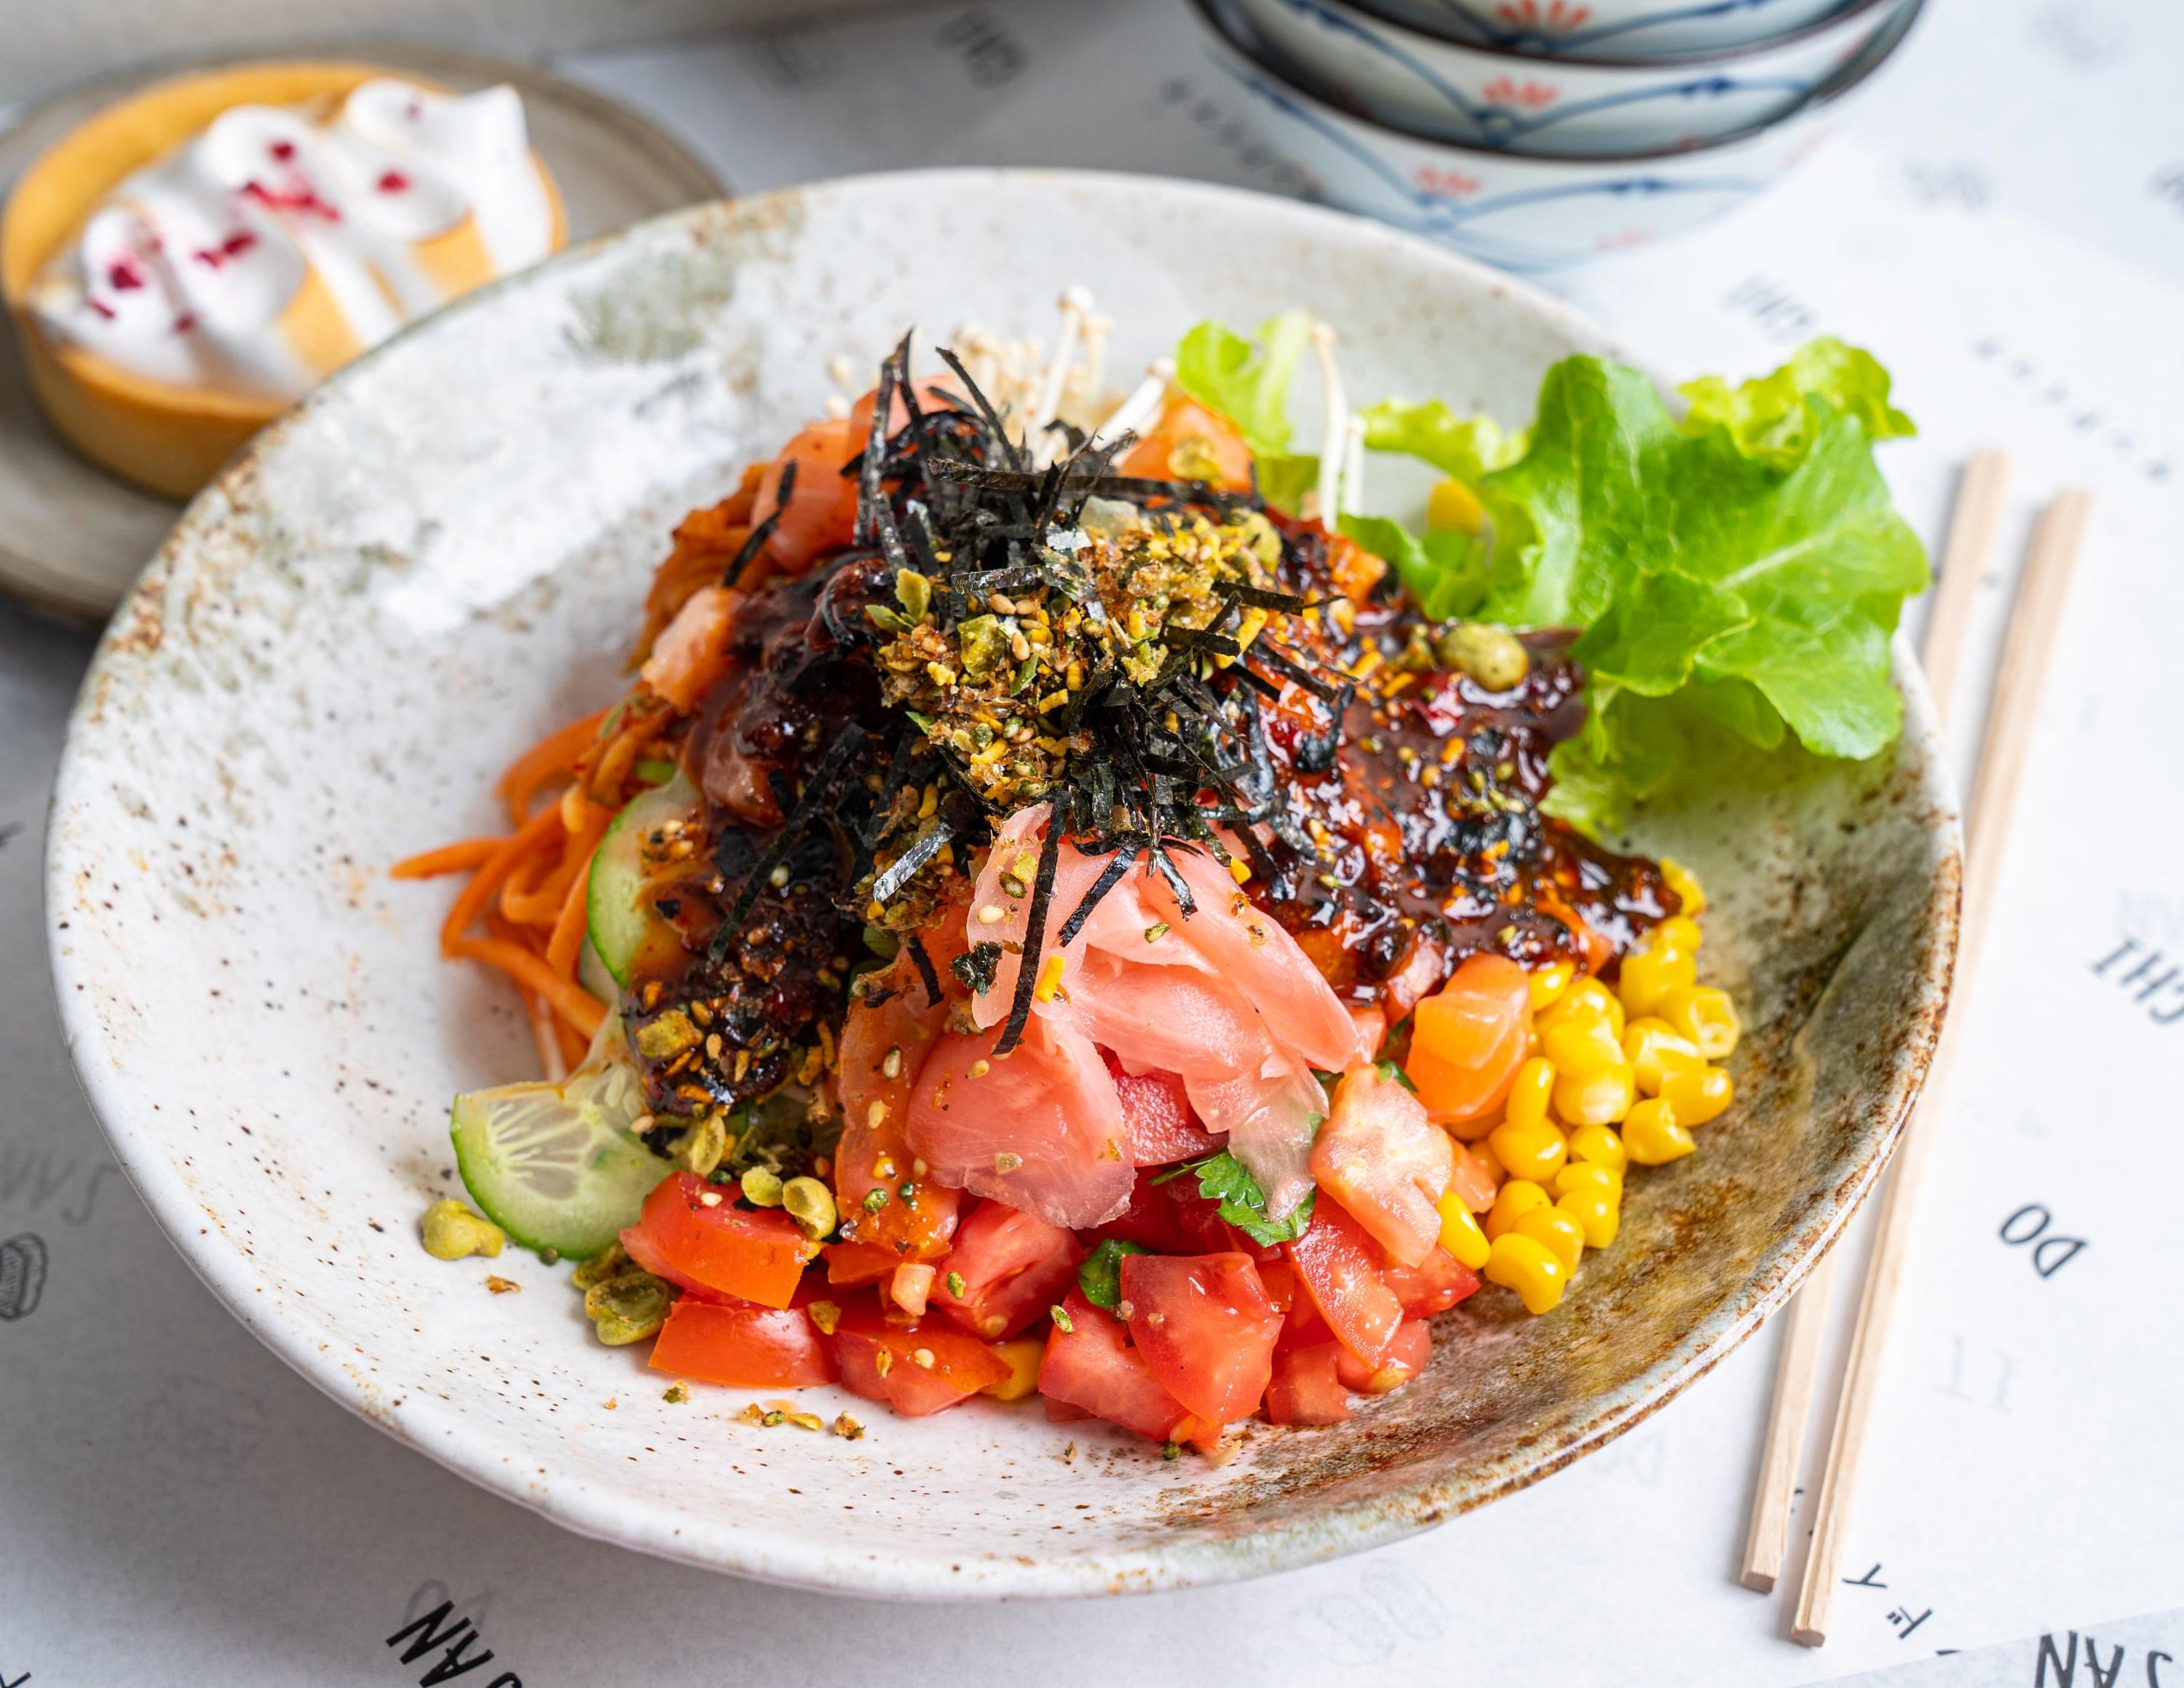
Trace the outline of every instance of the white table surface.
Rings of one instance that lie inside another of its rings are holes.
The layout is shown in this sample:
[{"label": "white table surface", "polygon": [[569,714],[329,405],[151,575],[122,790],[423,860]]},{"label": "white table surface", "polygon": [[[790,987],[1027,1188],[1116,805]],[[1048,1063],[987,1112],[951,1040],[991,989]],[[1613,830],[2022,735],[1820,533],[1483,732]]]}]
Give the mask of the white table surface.
[{"label": "white table surface", "polygon": [[[1766,1332],[1631,1435],[1540,1485],[1393,1548],[1242,1586],[1067,1607],[900,1607],[737,1583],[578,1540],[443,1473],[321,1398],[257,1344],[189,1275],[110,1163],[60,1046],[43,953],[38,851],[54,757],[91,639],[0,605],[0,1238],[39,1236],[51,1269],[37,1306],[0,1327],[0,1683],[397,1684],[425,1680],[438,1653],[404,1665],[385,1638],[445,1599],[471,1620],[493,1659],[448,1681],[516,1683],[1196,1683],[1792,1684],[1881,1670],[1888,1684],[2068,1683],[2064,1658],[2101,1688],[2183,1680],[2184,1471],[2176,1158],[2184,1078],[2184,978],[2146,956],[2184,957],[2184,899],[2170,869],[2184,819],[2174,678],[2184,639],[2184,125],[2173,81],[2184,59],[2184,9],[2154,0],[1929,0],[1928,17],[1841,137],[1766,204],[1719,230],[1553,283],[1667,369],[1749,373],[1810,333],[1839,332],[1881,355],[1923,433],[1886,460],[1904,508],[1937,541],[1957,464],[1981,443],[2014,451],[2019,483],[1978,628],[1990,647],[2014,559],[2036,504],[2065,483],[2091,487],[2099,510],[2013,843],[1959,1097],[1949,1113],[1885,1382],[1886,1396],[1828,1646],[1790,1645],[1786,1607],[1733,1581],[1777,1333]],[[1213,89],[1175,0],[1021,0],[584,56],[560,66],[666,120],[743,188],[918,162],[1084,164],[1279,187],[1282,165]],[[2046,1277],[1999,1230],[2032,1205],[2087,1245]]]}]

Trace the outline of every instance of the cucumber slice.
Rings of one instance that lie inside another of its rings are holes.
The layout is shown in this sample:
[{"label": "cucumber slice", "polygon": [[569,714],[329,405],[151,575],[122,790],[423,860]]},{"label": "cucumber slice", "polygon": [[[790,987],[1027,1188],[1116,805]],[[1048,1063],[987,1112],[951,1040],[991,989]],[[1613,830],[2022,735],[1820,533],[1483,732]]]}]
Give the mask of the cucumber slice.
[{"label": "cucumber slice", "polygon": [[688,777],[678,771],[674,779],[632,798],[611,824],[595,855],[587,883],[588,942],[617,986],[627,987],[632,966],[649,936],[662,925],[650,903],[641,841],[667,821],[691,819],[702,811],[700,795]]},{"label": "cucumber slice", "polygon": [[577,970],[577,981],[588,992],[610,1005],[618,1002],[621,985],[609,971],[588,936],[580,950]]},{"label": "cucumber slice", "polygon": [[572,1258],[589,1257],[614,1241],[621,1228],[637,1221],[645,1196],[674,1169],[630,1133],[629,1126],[644,1109],[642,1084],[627,1059],[608,1055],[588,1061],[560,1083],[534,1082],[504,1086],[459,1095],[453,1104],[450,1128],[461,1177],[477,1207],[519,1244],[534,1249],[551,1247]]}]

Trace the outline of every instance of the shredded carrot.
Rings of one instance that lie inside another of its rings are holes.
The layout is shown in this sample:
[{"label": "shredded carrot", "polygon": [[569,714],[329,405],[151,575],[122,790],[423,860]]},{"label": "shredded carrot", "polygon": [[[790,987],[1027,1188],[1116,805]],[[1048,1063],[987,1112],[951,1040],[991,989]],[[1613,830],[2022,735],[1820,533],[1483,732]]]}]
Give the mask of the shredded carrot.
[{"label": "shredded carrot", "polygon": [[582,869],[571,878],[562,906],[553,927],[546,949],[547,965],[559,976],[573,978],[587,930],[587,894],[591,862],[596,852],[596,845],[592,854],[585,857]]},{"label": "shredded carrot", "polygon": [[562,1029],[547,1003],[534,992],[525,992],[526,1004],[542,1067],[549,1082],[558,1082],[566,1077],[570,1069],[561,1037]]},{"label": "shredded carrot", "polygon": [[485,909],[493,892],[521,860],[551,841],[563,830],[559,807],[550,807],[525,823],[515,833],[500,841],[457,897],[442,930],[443,953],[454,956],[462,935]]},{"label": "shredded carrot", "polygon": [[[566,836],[559,864],[543,875],[510,875],[500,898],[500,911],[505,918],[520,925],[553,929],[562,917],[572,884],[588,866],[591,858],[612,818],[612,813],[595,804],[578,803],[577,827]],[[564,803],[561,812],[565,829],[569,824],[569,805]]]},{"label": "shredded carrot", "polygon": [[523,825],[531,800],[541,786],[554,777],[568,774],[582,752],[593,741],[609,712],[601,710],[560,728],[537,743],[514,763],[503,776],[498,788],[508,804],[512,824]]},{"label": "shredded carrot", "polygon": [[552,1030],[559,1042],[564,1070],[572,1070],[582,1064],[589,1053],[589,1040],[580,1037],[570,1027],[557,1017],[551,1020]]},{"label": "shredded carrot", "polygon": [[403,880],[422,880],[477,868],[507,841],[497,836],[465,840],[419,853],[398,862],[389,870],[390,878]]},{"label": "shredded carrot", "polygon": [[562,1020],[588,1040],[605,1017],[607,1006],[572,981],[555,974],[541,955],[514,941],[500,937],[457,937],[449,953],[482,961],[510,975],[521,987],[543,996]]}]

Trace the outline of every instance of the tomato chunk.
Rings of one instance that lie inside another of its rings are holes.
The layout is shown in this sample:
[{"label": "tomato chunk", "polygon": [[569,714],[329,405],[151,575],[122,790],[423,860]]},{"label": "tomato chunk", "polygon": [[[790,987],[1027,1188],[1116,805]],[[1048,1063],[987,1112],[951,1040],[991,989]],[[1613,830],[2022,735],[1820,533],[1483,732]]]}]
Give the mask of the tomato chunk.
[{"label": "tomato chunk", "polygon": [[928,1324],[904,1328],[864,1308],[844,1313],[833,1338],[834,1355],[844,1386],[866,1398],[884,1401],[905,1417],[926,1416],[958,1405],[1011,1374],[1008,1362],[983,1344],[963,1334]]},{"label": "tomato chunk", "polygon": [[1129,1346],[1124,1325],[1072,1289],[1061,1305],[1067,1328],[1058,1320],[1051,1331],[1039,1372],[1039,1388],[1050,1401],[1082,1409],[1088,1413],[1157,1440],[1169,1439],[1193,1417],[1151,1372],[1142,1353]]},{"label": "tomato chunk", "polygon": [[1411,1266],[1421,1263],[1438,1244],[1441,1221],[1435,1204],[1450,1182],[1455,1161],[1449,1135],[1429,1120],[1424,1106],[1396,1077],[1384,1077],[1375,1065],[1358,1065],[1346,1072],[1334,1090],[1330,1114],[1314,1143],[1309,1165],[1323,1195],[1332,1195],[1378,1242],[1390,1259]]},{"label": "tomato chunk", "polygon": [[726,1193],[682,1171],[661,1182],[645,1199],[638,1224],[623,1231],[622,1242],[635,1260],[662,1276],[776,1309],[788,1307],[810,1254],[807,1241],[785,1211],[738,1210]]},{"label": "tomato chunk", "polygon": [[838,1286],[853,1286],[874,1283],[891,1276],[902,1258],[889,1249],[856,1243],[834,1243],[823,1246],[828,1283]]},{"label": "tomato chunk", "polygon": [[835,1372],[822,1339],[804,1310],[719,1305],[686,1299],[677,1300],[651,1350],[650,1367],[711,1383],[744,1387],[794,1388],[833,1381]]},{"label": "tomato chunk", "polygon": [[1458,1123],[1483,1118],[1502,1104],[1524,1057],[1529,1014],[1529,978],[1524,968],[1505,957],[1476,953],[1466,959],[1440,992],[1419,1002],[1413,1011],[1412,1038],[1404,1070],[1418,1088],[1419,1098],[1435,1120]]},{"label": "tomato chunk", "polygon": [[1429,1329],[1424,1321],[1410,1321],[1401,1325],[1378,1366],[1367,1366],[1345,1350],[1338,1349],[1337,1375],[1345,1387],[1362,1393],[1386,1394],[1413,1379],[1430,1360],[1431,1343]]},{"label": "tomato chunk", "polygon": [[1423,1319],[1456,1305],[1479,1288],[1479,1277],[1437,1246],[1422,1264],[1412,1268],[1390,1262],[1382,1268],[1382,1279],[1400,1300],[1406,1319]]},{"label": "tomato chunk", "polygon": [[1306,1235],[1286,1245],[1302,1295],[1318,1312],[1334,1338],[1359,1360],[1377,1367],[1403,1319],[1401,1302],[1380,1276],[1380,1252],[1368,1234],[1339,1203],[1322,1192]]},{"label": "tomato chunk", "polygon": [[[905,1131],[912,1087],[944,1028],[947,1000],[932,1001],[906,947],[891,968],[867,976],[866,994],[853,1001],[844,1020],[838,1048],[838,1081],[846,1124],[837,1150],[833,1181],[838,1206],[859,1246],[892,1250],[899,1259],[932,1260],[945,1251],[958,1220],[959,1193],[929,1178],[916,1178]],[[885,1197],[875,1209],[865,1205],[876,1190]],[[944,958],[935,961],[937,976],[947,979]]]},{"label": "tomato chunk", "polygon": [[1271,1378],[1272,1358],[1284,1319],[1266,1294],[1253,1260],[1240,1252],[1195,1256],[1127,1255],[1121,1261],[1120,1283],[1132,1339],[1151,1374],[1196,1417],[1218,1426],[1254,1413]]},{"label": "tomato chunk", "polygon": [[1226,1140],[1207,1132],[1191,1107],[1184,1079],[1178,1074],[1153,1070],[1134,1075],[1125,1072],[1111,1053],[1107,1058],[1128,1130],[1134,1162],[1139,1168],[1162,1166],[1214,1153]]},{"label": "tomato chunk", "polygon": [[1328,1340],[1312,1346],[1275,1355],[1271,1381],[1265,1397],[1266,1416],[1275,1424],[1323,1425],[1345,1422],[1351,1417],[1347,1389],[1338,1374],[1341,1363],[1355,1363],[1339,1344]]},{"label": "tomato chunk", "polygon": [[1013,1336],[1047,1312],[1072,1287],[1082,1253],[1072,1233],[1000,1202],[980,1203],[958,1227],[951,1250],[938,1267],[939,1275],[931,1291],[931,1305],[973,1334],[991,1340]]}]

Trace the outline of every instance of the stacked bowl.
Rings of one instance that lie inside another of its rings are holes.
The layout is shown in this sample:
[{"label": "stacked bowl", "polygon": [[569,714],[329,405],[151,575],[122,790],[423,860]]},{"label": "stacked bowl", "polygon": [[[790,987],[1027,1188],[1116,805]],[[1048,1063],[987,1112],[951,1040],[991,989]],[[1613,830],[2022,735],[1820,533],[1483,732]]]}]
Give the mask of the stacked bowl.
[{"label": "stacked bowl", "polygon": [[1763,192],[1812,149],[1904,37],[1925,0],[1194,0],[1217,65],[1252,98],[1268,137],[1310,174],[1328,201],[1378,217],[1510,269],[1547,270],[1649,243],[1709,221]]}]

